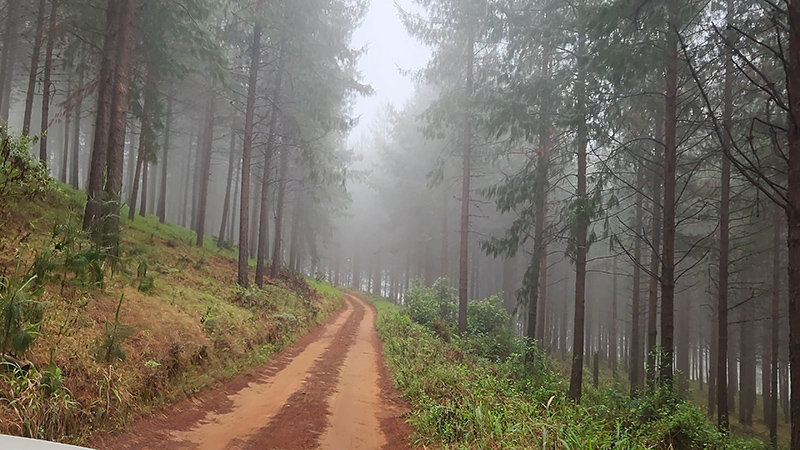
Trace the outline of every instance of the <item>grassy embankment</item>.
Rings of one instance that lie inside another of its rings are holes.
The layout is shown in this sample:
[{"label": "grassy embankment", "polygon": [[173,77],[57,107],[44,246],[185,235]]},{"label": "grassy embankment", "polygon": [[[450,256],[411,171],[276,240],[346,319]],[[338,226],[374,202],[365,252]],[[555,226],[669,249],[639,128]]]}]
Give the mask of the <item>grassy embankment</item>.
[{"label": "grassy embankment", "polygon": [[488,337],[475,333],[465,338],[443,332],[441,325],[427,326],[412,321],[415,312],[365,294],[378,308],[377,328],[384,343],[384,353],[395,383],[410,405],[409,421],[415,429],[413,443],[430,448],[614,449],[753,449],[767,447],[757,440],[721,436],[700,408],[690,403],[679,401],[666,392],[657,392],[632,400],[625,394],[627,387],[612,378],[604,380],[598,389],[591,387],[591,374],[584,373],[584,391],[581,405],[574,405],[565,399],[569,379],[563,374],[563,363],[553,360],[515,340],[504,357],[485,356],[487,346],[479,343]]},{"label": "grassy embankment", "polygon": [[79,444],[96,431],[123,427],[134,419],[199,390],[217,380],[228,378],[262,363],[338,309],[344,298],[329,285],[288,273],[261,289],[241,290],[236,287],[235,251],[216,248],[213,238],[206,238],[204,248],[194,247],[194,232],[171,224],[159,224],[155,217],[137,217],[133,222],[123,219],[121,257],[116,262],[101,256],[79,229],[85,198],[80,191],[52,182],[32,199],[22,195],[4,197],[0,203],[0,272],[6,293],[0,296],[6,306],[17,291],[43,313],[38,320],[21,321],[25,334],[34,339],[28,351],[15,356],[33,363],[33,369],[22,371],[7,363],[0,373],[0,432]]}]

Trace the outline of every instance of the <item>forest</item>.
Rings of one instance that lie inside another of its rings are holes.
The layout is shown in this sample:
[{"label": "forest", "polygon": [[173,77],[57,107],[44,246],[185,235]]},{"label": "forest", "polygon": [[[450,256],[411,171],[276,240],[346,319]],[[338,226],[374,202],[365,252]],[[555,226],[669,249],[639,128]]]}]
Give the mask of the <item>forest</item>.
[{"label": "forest", "polygon": [[[0,9],[0,412],[0,433],[106,448],[150,448],[158,443],[124,439],[155,413],[263,366],[270,377],[305,380],[312,399],[274,398],[262,428],[240,429],[251,448],[800,448],[800,376],[791,366],[800,367],[800,0],[397,0],[275,0],[1,0]],[[384,101],[375,114],[361,115],[360,101],[387,96],[363,71],[371,51],[391,59],[409,39],[428,51],[421,68],[391,67],[413,86],[403,103]],[[386,8],[405,31],[391,47],[373,48],[354,39],[377,7]],[[399,407],[394,426],[377,411],[351,430],[339,422],[340,401],[365,395],[380,409]],[[286,375],[316,347],[303,341],[312,337],[327,349],[302,377]],[[291,432],[285,409],[299,401],[309,430]],[[361,372],[350,358],[357,348],[378,362]],[[365,393],[346,385],[349,376],[375,388]],[[350,434],[375,438],[345,443],[336,439]],[[218,431],[192,428],[198,441]]]}]

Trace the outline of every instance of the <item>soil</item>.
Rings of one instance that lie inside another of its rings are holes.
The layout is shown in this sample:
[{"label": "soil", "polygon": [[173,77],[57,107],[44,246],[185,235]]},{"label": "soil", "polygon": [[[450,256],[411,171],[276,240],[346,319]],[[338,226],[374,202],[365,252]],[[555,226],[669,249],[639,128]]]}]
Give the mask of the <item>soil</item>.
[{"label": "soil", "polygon": [[204,392],[137,423],[128,431],[95,438],[90,446],[100,449],[127,450],[140,449],[177,450],[193,449],[202,450],[331,449],[411,449],[407,440],[412,431],[403,418],[407,406],[397,396],[383,360],[380,341],[375,330],[376,311],[374,307],[351,295],[347,295],[345,307],[326,324],[314,330],[261,369]]}]

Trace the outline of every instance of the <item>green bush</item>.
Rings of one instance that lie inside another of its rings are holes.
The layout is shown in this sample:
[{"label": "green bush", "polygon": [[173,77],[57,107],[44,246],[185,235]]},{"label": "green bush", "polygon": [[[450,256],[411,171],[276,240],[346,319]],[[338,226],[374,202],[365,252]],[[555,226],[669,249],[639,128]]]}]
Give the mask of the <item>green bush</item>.
[{"label": "green bush", "polygon": [[423,325],[432,326],[438,322],[437,328],[441,328],[441,321],[448,326],[454,323],[457,319],[458,307],[455,294],[453,290],[449,285],[446,279],[440,278],[430,288],[421,284],[419,280],[414,280],[411,287],[404,295],[409,315],[413,321]]},{"label": "green bush", "polygon": [[31,145],[37,139],[23,136],[16,137],[9,135],[7,125],[0,125],[0,207],[7,200],[16,196],[21,196],[31,199],[46,192],[52,185],[47,169],[31,152]]},{"label": "green bush", "polygon": [[41,287],[35,287],[36,276],[28,277],[24,279],[15,276],[8,278],[0,277],[0,355],[10,351],[20,354],[24,354],[39,335],[38,331],[43,317],[44,307],[42,303],[36,300],[41,291]]}]

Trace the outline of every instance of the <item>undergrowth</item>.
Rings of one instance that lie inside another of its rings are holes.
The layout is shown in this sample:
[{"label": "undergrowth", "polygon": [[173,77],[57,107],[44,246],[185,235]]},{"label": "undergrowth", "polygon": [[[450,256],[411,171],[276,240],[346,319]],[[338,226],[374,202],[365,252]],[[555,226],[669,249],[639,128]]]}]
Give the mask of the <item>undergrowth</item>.
[{"label": "undergrowth", "polygon": [[382,300],[373,299],[379,312],[377,327],[384,344],[384,353],[395,383],[412,408],[407,419],[415,427],[414,444],[431,448],[536,449],[766,449],[763,443],[720,435],[698,407],[678,399],[671,391],[660,390],[632,399],[615,386],[585,387],[582,405],[576,405],[565,398],[568,382],[556,369],[556,365],[535,344],[512,336],[506,340],[506,330],[497,327],[504,316],[500,305],[493,300],[470,303],[472,313],[466,336],[442,336],[441,317],[424,316],[424,324],[418,323],[421,298],[435,306],[449,301],[440,286],[430,289],[415,284],[406,300],[409,306],[401,308]]},{"label": "undergrowth", "polygon": [[342,305],[343,296],[328,285],[284,271],[262,289],[240,290],[236,285],[236,251],[217,247],[214,238],[206,239],[202,248],[193,247],[195,233],[173,224],[160,224],[155,216],[136,217],[134,222],[123,220],[120,254],[112,259],[80,229],[85,194],[46,177],[26,150],[29,140],[8,140],[0,129],[0,189],[6,189],[0,204],[0,423],[0,432],[80,444],[94,433],[124,427],[134,419],[198,391],[217,380],[228,378],[268,360],[274,353],[287,346]]}]

